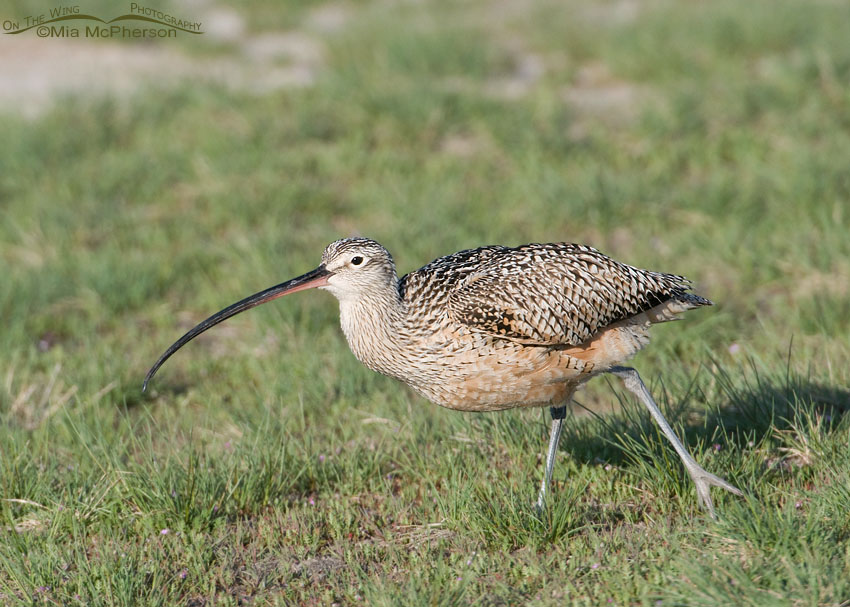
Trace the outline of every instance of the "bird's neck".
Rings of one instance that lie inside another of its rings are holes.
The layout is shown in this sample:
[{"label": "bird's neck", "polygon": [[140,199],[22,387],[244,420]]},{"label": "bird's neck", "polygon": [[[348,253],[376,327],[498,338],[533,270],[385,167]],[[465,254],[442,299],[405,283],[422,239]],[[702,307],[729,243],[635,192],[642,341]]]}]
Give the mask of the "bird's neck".
[{"label": "bird's neck", "polygon": [[340,323],[351,350],[358,359],[369,368],[388,375],[397,376],[392,370],[395,366],[392,361],[397,350],[404,347],[400,340],[399,328],[404,324],[405,306],[398,293],[397,284],[388,284],[386,288],[364,293],[361,297],[340,300]]}]

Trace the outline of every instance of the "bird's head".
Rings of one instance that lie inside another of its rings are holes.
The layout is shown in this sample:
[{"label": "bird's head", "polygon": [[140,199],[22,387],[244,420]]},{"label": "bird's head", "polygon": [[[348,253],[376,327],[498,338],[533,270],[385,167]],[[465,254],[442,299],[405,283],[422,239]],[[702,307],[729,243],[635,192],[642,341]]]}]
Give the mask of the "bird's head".
[{"label": "bird's head", "polygon": [[331,292],[342,302],[354,299],[366,298],[376,290],[392,286],[398,278],[391,254],[381,245],[373,240],[362,238],[345,238],[329,244],[323,252],[321,266],[328,272],[327,283],[319,287]]},{"label": "bird's head", "polygon": [[394,288],[397,277],[392,258],[385,248],[373,240],[362,238],[348,238],[335,241],[327,246],[322,256],[322,263],[312,271],[254,294],[223,309],[192,328],[166,350],[148,372],[144,381],[143,390],[161,365],[181,347],[208,329],[233,316],[256,306],[294,292],[314,288],[327,289],[343,303],[359,298],[367,298],[373,293],[381,289]]}]

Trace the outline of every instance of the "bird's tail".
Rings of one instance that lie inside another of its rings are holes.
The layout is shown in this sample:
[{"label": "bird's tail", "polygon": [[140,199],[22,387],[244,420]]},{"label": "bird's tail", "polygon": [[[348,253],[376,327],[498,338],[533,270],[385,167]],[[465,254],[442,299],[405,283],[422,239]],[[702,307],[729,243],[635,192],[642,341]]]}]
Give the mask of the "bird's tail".
[{"label": "bird's tail", "polygon": [[713,305],[713,302],[703,297],[693,293],[683,293],[675,298],[678,301],[689,309],[702,306],[708,306]]},{"label": "bird's tail", "polygon": [[687,292],[679,294],[647,311],[647,315],[650,321],[654,323],[678,320],[681,313],[691,309],[703,306],[714,305],[711,301],[698,295]]}]

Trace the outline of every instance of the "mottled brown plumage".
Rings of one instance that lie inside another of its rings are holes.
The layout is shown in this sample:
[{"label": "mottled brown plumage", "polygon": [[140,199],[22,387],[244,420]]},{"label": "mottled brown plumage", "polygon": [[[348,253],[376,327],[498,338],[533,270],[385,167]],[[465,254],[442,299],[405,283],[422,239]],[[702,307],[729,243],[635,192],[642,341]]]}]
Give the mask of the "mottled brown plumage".
[{"label": "mottled brown plumage", "polygon": [[650,324],[676,319],[678,313],[712,302],[690,292],[690,283],[685,277],[634,268],[613,260],[590,247],[573,244],[531,244],[514,248],[490,246],[462,251],[438,259],[399,279],[390,253],[377,242],[360,237],[334,241],[323,252],[321,266],[308,273],[239,301],[199,324],[171,346],[148,372],[145,385],[168,357],[192,338],[219,322],[256,305],[299,290],[316,287],[331,291],[339,301],[341,326],[354,355],[369,368],[403,381],[432,402],[451,409],[482,411],[531,406],[552,406],[553,423],[545,476],[537,503],[542,508],[566,407],[577,388],[599,373],[613,372],[644,402],[671,442],[696,483],[699,501],[714,515],[708,487],[717,485],[740,495],[740,490],[701,468],[686,451],[655,404],[636,371],[618,366],[647,344]]},{"label": "mottled brown plumage", "polygon": [[[491,246],[459,252],[436,260],[398,280],[392,257],[380,244],[364,238],[339,240],[328,246],[322,260],[329,270],[351,272],[350,257],[359,256],[365,260],[355,272],[369,276],[369,287],[348,298],[340,287],[327,286],[340,300],[342,326],[354,355],[371,369],[399,379],[436,404],[454,409],[484,411],[523,406],[556,406],[565,402],[580,383],[635,354],[646,342],[649,323],[674,318],[672,312],[712,303],[688,292],[689,284],[684,277],[637,269],[615,261],[589,247],[571,244],[531,244],[515,248]],[[644,314],[660,307],[671,314]]]}]

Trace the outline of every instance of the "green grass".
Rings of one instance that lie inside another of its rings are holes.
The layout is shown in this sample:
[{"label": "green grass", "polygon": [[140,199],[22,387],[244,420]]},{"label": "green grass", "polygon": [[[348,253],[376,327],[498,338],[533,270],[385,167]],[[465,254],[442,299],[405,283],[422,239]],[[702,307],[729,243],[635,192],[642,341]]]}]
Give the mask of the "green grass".
[{"label": "green grass", "polygon": [[[0,114],[0,315],[0,603],[48,605],[514,605],[850,605],[850,194],[849,8],[832,2],[621,3],[475,2],[345,3],[347,19],[340,31],[316,35],[326,52],[314,86],[259,95],[207,84],[140,92],[130,99],[67,99],[34,121]],[[717,305],[653,330],[654,342],[633,361],[698,462],[747,491],[745,500],[714,491],[719,521],[706,517],[676,456],[645,411],[611,382],[596,378],[582,394],[562,438],[549,509],[539,517],[532,506],[541,476],[549,421],[541,410],[472,415],[443,410],[357,363],[338,329],[336,302],[324,293],[302,293],[230,320],[186,347],[163,367],[145,396],[139,389],[148,366],[186,328],[237,299],[313,268],[327,242],[356,232],[386,244],[403,273],[458,249],[493,243],[566,240],[587,243],[633,265],[685,274]],[[303,1],[281,15],[266,1],[244,8],[250,35],[308,24],[315,5]],[[208,43],[178,41],[197,56],[227,52]],[[537,79],[522,70],[531,60],[544,67]]]}]

